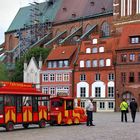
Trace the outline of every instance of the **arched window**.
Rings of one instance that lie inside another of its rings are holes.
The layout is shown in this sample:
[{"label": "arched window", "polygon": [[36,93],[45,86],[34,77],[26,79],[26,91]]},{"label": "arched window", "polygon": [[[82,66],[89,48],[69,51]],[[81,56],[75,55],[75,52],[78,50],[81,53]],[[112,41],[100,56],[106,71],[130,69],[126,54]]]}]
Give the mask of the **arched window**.
[{"label": "arched window", "polygon": [[90,30],[92,26],[89,24],[88,24],[85,29],[84,32],[84,33],[88,31],[89,31],[89,28]]},{"label": "arched window", "polygon": [[86,67],[91,67],[91,62],[92,61],[88,60],[86,62]]},{"label": "arched window", "polygon": [[104,52],[104,47],[100,47],[99,50],[99,52]]},{"label": "arched window", "polygon": [[108,23],[106,22],[104,22],[101,27],[101,29],[102,37],[106,37],[110,35],[110,28]]},{"label": "arched window", "polygon": [[86,48],[86,53],[91,53],[91,49],[90,48]]},{"label": "arched window", "polygon": [[84,61],[82,59],[80,62],[80,67],[83,68],[84,66]]}]

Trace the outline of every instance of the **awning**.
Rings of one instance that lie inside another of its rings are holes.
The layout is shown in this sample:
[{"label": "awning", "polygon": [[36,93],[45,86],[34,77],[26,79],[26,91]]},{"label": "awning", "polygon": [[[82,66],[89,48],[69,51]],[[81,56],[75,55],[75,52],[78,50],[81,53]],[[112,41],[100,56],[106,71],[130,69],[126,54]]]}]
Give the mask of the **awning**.
[{"label": "awning", "polygon": [[93,25],[90,29],[81,36],[77,41],[81,41],[82,40],[91,34],[96,27],[98,25]]},{"label": "awning", "polygon": [[74,31],[74,32],[69,35],[59,43],[62,44],[66,41],[72,38],[77,35],[79,35],[79,31],[82,31],[82,26],[79,27],[79,28]]},{"label": "awning", "polygon": [[52,43],[59,39],[60,38],[65,34],[66,34],[67,31],[66,30],[57,35],[55,37],[45,44],[44,45],[44,46],[48,46]]},{"label": "awning", "polygon": [[42,45],[43,44],[46,42],[48,42],[50,39],[51,41],[52,33],[49,33],[43,37],[32,45],[28,47],[31,48]]}]

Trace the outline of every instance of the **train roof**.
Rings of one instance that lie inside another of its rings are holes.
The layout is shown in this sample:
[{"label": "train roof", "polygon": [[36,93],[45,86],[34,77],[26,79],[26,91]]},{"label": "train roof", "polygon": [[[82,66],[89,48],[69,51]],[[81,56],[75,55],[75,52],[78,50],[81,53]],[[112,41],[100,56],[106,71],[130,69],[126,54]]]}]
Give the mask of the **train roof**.
[{"label": "train roof", "polygon": [[75,99],[73,97],[67,96],[54,96],[56,97],[51,97],[51,99],[62,99],[66,100]]}]

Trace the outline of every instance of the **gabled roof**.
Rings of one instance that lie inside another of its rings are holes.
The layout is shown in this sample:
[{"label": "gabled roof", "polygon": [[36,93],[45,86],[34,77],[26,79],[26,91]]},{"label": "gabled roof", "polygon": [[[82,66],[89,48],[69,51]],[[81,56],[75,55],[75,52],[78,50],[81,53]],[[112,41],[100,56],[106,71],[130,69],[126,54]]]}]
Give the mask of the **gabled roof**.
[{"label": "gabled roof", "polygon": [[73,32],[61,41],[60,44],[62,44],[66,41],[70,39],[80,33],[78,32],[81,31],[82,31],[82,26],[81,26],[78,28]]},{"label": "gabled roof", "polygon": [[90,29],[81,36],[77,41],[83,40],[83,39],[91,34],[97,25],[93,25]]},{"label": "gabled roof", "polygon": [[47,59],[47,61],[60,60],[66,60],[70,59],[70,58],[76,50],[76,46],[63,46],[61,47],[57,47],[57,48],[52,50],[49,55]]},{"label": "gabled roof", "polygon": [[62,36],[68,32],[66,30],[57,35],[52,39],[45,44],[43,45],[46,46],[47,46],[51,44],[57,40]]}]

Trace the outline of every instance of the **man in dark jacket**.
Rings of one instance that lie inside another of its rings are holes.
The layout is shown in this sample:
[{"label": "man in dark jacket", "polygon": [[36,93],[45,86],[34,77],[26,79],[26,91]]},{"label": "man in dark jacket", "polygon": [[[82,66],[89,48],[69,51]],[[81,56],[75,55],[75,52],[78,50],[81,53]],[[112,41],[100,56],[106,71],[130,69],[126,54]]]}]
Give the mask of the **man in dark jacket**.
[{"label": "man in dark jacket", "polygon": [[135,122],[135,118],[137,109],[137,103],[133,97],[132,100],[130,103],[130,107],[132,119],[133,122]]}]

